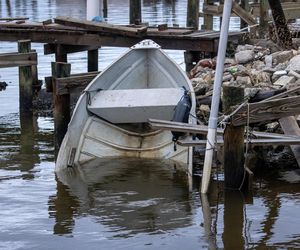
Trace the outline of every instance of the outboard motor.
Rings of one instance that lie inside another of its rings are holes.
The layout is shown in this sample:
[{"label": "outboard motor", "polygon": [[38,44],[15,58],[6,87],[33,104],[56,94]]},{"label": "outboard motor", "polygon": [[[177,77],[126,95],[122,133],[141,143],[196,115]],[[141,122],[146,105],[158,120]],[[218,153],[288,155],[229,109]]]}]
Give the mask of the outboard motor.
[{"label": "outboard motor", "polygon": [[[189,94],[185,87],[183,87],[184,91],[184,93],[182,97],[176,106],[174,112],[173,116],[172,121],[177,122],[179,122],[188,123],[190,110],[191,108],[191,99]],[[176,142],[180,136],[184,135],[184,132],[179,132],[171,131],[173,136],[174,147],[174,151],[176,151]]]}]

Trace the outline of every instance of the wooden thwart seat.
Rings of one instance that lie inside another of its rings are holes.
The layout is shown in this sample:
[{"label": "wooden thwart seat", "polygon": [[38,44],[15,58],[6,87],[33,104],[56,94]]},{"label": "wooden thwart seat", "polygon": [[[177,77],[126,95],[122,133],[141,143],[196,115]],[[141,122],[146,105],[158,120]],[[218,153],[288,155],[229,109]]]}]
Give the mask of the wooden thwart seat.
[{"label": "wooden thwart seat", "polygon": [[102,118],[113,123],[140,123],[147,122],[149,118],[171,120],[176,106],[183,95],[185,91],[181,88],[154,88],[150,89],[133,89],[111,90],[100,90],[93,98],[90,105],[88,105],[89,111]]}]

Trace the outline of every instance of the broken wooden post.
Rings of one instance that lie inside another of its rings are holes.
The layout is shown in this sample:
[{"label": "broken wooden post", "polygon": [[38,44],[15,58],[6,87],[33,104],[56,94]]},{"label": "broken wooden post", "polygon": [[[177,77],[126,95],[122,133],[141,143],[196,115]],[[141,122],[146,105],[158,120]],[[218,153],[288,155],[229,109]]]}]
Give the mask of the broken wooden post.
[{"label": "broken wooden post", "polygon": [[130,3],[130,9],[129,13],[130,15],[130,19],[129,17],[130,24],[140,24],[142,21],[141,4],[141,0],[130,0],[129,5]]},{"label": "broken wooden post", "polygon": [[[244,178],[244,160],[245,162],[244,153],[244,126],[233,126],[232,124],[228,124],[224,132],[224,168],[225,188],[236,189],[240,189]],[[242,103],[244,99],[244,89],[240,87],[228,86],[223,86],[223,101],[224,113],[230,112],[230,107]]]},{"label": "broken wooden post", "polygon": [[88,50],[88,72],[98,71],[98,49],[94,49],[96,50]]},{"label": "broken wooden post", "polygon": [[[32,67],[31,65],[29,66],[20,66],[19,69],[19,105],[20,113],[32,112],[33,90],[33,78]],[[30,40],[22,40],[18,41],[18,52],[21,53],[27,53],[31,52],[31,44]]]},{"label": "broken wooden post", "polygon": [[54,111],[55,143],[55,149],[57,150],[61,144],[65,134],[67,131],[68,124],[70,120],[70,97],[69,93],[62,95],[59,94],[58,91],[56,84],[56,78],[59,78],[66,77],[70,76],[71,66],[71,65],[67,63],[57,62],[52,62],[52,71],[53,87],[54,107]]},{"label": "broken wooden post", "polygon": [[291,48],[292,46],[292,36],[287,25],[287,24],[280,0],[268,0],[271,9],[275,27],[275,31],[277,35],[278,41],[280,45],[281,46],[285,48]]}]

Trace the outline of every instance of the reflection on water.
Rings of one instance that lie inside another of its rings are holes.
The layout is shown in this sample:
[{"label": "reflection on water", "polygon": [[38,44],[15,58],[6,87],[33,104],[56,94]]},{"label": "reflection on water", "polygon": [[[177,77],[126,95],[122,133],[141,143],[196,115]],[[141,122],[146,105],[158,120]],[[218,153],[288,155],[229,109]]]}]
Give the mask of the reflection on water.
[{"label": "reflection on water", "polygon": [[172,165],[158,161],[145,161],[129,159],[112,159],[105,161],[100,161],[92,162],[74,169],[69,169],[58,173],[57,195],[54,197],[50,197],[49,206],[49,212],[51,216],[55,216],[56,222],[54,229],[55,234],[71,233],[73,225],[73,216],[79,216],[86,214],[97,217],[97,221],[102,224],[109,226],[109,231],[114,231],[114,237],[127,237],[142,233],[154,234],[188,226],[191,224],[191,209],[188,198],[189,194],[187,186],[187,176],[185,172],[176,171]]},{"label": "reflection on water", "polygon": [[[300,244],[299,216],[300,204],[300,172],[293,170],[278,171],[273,174],[269,170],[256,180],[252,196],[248,197],[236,192],[224,192],[217,187],[222,185],[214,181],[211,193],[207,196],[199,195],[199,184],[189,188],[186,175],[165,163],[154,161],[140,162],[109,159],[105,162],[92,162],[75,170],[70,169],[55,176],[54,169],[53,120],[48,118],[19,117],[17,68],[0,69],[0,80],[8,82],[7,90],[0,93],[0,249],[142,249],[214,249],[218,248],[233,249],[253,248],[262,249],[274,249],[299,248]],[[28,16],[32,20],[45,20],[60,15],[71,15],[75,17],[84,17],[85,11],[84,0],[69,1],[49,0],[42,1],[6,0],[0,2],[0,16]],[[184,25],[186,18],[186,1],[158,0],[143,0],[143,21],[153,24],[163,23]],[[108,8],[108,21],[115,23],[128,23],[128,2],[120,0],[110,0]],[[43,47],[38,44],[32,44],[39,54],[39,74],[41,78],[50,74],[50,63],[54,57],[43,55]],[[98,65],[102,68],[106,66],[124,51],[119,48],[101,48]],[[69,59],[72,64],[72,73],[86,72],[86,53],[71,54]],[[0,43],[0,53],[16,51],[16,43]],[[171,51],[170,55],[179,63],[182,59],[182,52]]]}]

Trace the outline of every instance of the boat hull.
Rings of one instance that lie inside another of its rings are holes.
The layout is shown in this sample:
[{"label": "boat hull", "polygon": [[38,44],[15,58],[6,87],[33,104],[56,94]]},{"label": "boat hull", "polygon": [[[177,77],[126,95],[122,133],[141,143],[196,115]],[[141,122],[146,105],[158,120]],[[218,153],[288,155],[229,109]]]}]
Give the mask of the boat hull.
[{"label": "boat hull", "polygon": [[[91,82],[80,97],[77,103],[69,125],[68,130],[61,145],[56,164],[56,171],[71,166],[89,161],[98,158],[125,157],[160,159],[166,159],[181,164],[185,164],[190,173],[191,172],[192,162],[192,148],[177,146],[175,151],[171,132],[159,130],[151,131],[147,130],[137,131],[133,129],[127,129],[119,123],[108,122],[97,114],[93,114],[89,107],[93,107],[93,100],[96,100],[100,90],[139,90],[143,89],[153,93],[157,89],[178,89],[183,87],[190,92],[191,100],[191,109],[189,123],[196,123],[195,116],[195,97],[192,86],[186,75],[177,64],[172,61],[154,42],[148,42],[144,47],[143,42],[139,46],[135,46],[99,75]],[[154,114],[163,110],[165,104],[162,100],[158,109],[148,108]],[[154,104],[149,98],[148,103]],[[144,106],[136,110],[140,111]],[[157,98],[161,98],[158,93]],[[128,108],[128,113],[132,110]],[[173,112],[172,108],[169,112]]]}]

